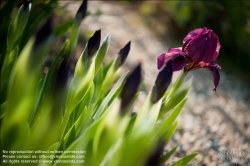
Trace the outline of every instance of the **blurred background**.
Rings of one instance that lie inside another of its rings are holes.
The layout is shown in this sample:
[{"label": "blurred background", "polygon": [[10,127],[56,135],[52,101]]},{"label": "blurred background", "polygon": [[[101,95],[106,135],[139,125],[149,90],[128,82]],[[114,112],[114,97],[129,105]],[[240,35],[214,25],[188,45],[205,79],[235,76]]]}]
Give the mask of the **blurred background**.
[{"label": "blurred background", "polygon": [[[212,92],[213,84],[213,79],[209,72],[203,69],[197,70],[189,74],[187,79],[193,77],[193,84],[188,95],[189,99],[179,119],[180,125],[176,134],[165,149],[167,151],[179,142],[180,146],[175,156],[170,162],[175,161],[182,156],[195,152],[200,152],[191,165],[236,165],[250,165],[250,122],[249,85],[250,76],[248,72],[250,68],[250,53],[247,48],[250,47],[250,12],[249,14],[250,3],[245,1],[241,2],[231,1],[227,2],[207,1],[103,1],[89,1],[89,15],[84,21],[82,25],[82,38],[79,38],[80,45],[75,54],[77,58],[79,56],[87,39],[92,35],[94,31],[101,28],[102,32],[102,39],[108,34],[112,35],[108,55],[106,62],[112,57],[116,56],[118,52],[128,41],[132,41],[130,53],[124,66],[124,71],[129,70],[140,61],[143,63],[144,73],[144,80],[145,86],[134,111],[138,111],[141,105],[154,82],[158,71],[156,67],[156,57],[162,53],[167,52],[168,48],[182,46],[182,41],[188,32],[199,27],[207,27],[213,30],[218,36],[222,47],[220,51],[219,57],[216,62],[223,68],[220,71],[221,78],[220,85],[216,93]],[[78,6],[78,2],[66,2],[64,1],[60,3],[64,10],[68,11],[73,17]],[[237,153],[234,158],[223,152],[232,153]],[[175,73],[174,80],[175,80],[179,73]],[[239,152],[249,151],[245,154]]]},{"label": "blurred background", "polygon": [[[177,154],[171,161],[176,161],[176,159],[188,154],[195,152],[199,152],[199,156],[195,158],[193,165],[236,165],[250,165],[250,105],[249,101],[250,93],[250,50],[250,1],[245,1],[127,1],[122,0],[120,1],[89,1],[88,8],[89,15],[85,19],[82,24],[81,35],[72,63],[73,65],[83,50],[87,40],[96,30],[102,29],[102,40],[106,34],[111,34],[111,41],[106,62],[116,55],[119,51],[128,41],[132,42],[130,53],[124,67],[124,71],[128,70],[135,66],[139,61],[143,62],[145,86],[134,111],[137,111],[154,82],[158,71],[156,67],[156,57],[162,53],[167,52],[168,48],[182,46],[182,41],[186,34],[192,30],[199,27],[206,27],[213,30],[218,35],[221,46],[219,56],[216,62],[223,68],[220,70],[221,80],[216,93],[212,92],[213,86],[213,82],[212,77],[208,71],[201,69],[195,71],[189,74],[187,79],[193,77],[193,84],[188,96],[189,99],[179,119],[180,125],[176,134],[165,149],[167,151],[174,147],[176,143],[180,144]],[[55,24],[66,22],[70,25],[70,20],[74,17],[81,2],[82,1],[59,1],[55,0],[45,1],[40,1],[32,0],[33,4],[28,25],[24,32],[26,37],[20,40],[21,43],[29,38],[45,20],[48,16],[53,15]],[[17,7],[21,4],[21,0],[14,0],[10,3],[7,1],[1,1],[0,23],[0,36],[1,40],[0,49],[0,54],[5,55],[5,42],[7,29],[6,24],[9,20],[4,18],[12,17],[13,11],[9,10],[13,5]],[[64,41],[68,34],[54,43],[51,54],[45,64],[48,68],[50,63],[54,58],[54,56],[59,51]],[[226,158],[225,152],[237,152],[238,152],[234,158]],[[179,73],[175,73],[174,78],[175,80]],[[239,152],[247,151],[247,153],[239,153]]]},{"label": "blurred background", "polygon": [[248,48],[250,47],[250,1],[158,1],[154,3],[150,1],[137,3],[139,12],[148,22],[148,26],[156,31],[159,37],[163,37],[163,38],[171,36],[171,38],[181,41],[188,32],[198,27],[206,27],[213,30],[219,37],[219,40],[221,44],[220,55],[218,59],[218,63],[221,64],[222,68],[238,76],[241,76],[249,81],[250,75],[248,72],[250,68],[250,52]]}]

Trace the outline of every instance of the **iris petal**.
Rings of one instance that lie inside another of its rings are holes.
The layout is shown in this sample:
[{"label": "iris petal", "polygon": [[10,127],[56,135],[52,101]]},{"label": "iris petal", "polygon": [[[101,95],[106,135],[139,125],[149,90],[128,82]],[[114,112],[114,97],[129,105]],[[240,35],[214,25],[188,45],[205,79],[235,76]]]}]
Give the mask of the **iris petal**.
[{"label": "iris petal", "polygon": [[184,69],[182,68],[188,66],[189,63],[190,65],[190,61],[186,58],[185,57],[180,55],[181,56],[176,57],[173,61],[173,71],[178,71],[182,69]]},{"label": "iris petal", "polygon": [[205,27],[203,28],[198,28],[188,33],[187,36],[183,39],[183,43],[185,43],[192,38],[198,35],[200,35],[206,32],[207,32],[207,28]]},{"label": "iris petal", "polygon": [[216,91],[217,86],[218,87],[220,79],[220,75],[218,69],[222,69],[221,68],[219,65],[215,64],[212,65],[204,67],[209,70],[213,76],[214,82],[214,89],[212,90]]},{"label": "iris petal", "polygon": [[162,54],[157,57],[157,66],[158,70],[164,65],[165,57],[165,53]]},{"label": "iris petal", "polygon": [[182,53],[180,54],[184,53],[182,51],[182,47],[177,47],[179,48],[169,48],[168,53],[174,53],[172,52]]},{"label": "iris petal", "polygon": [[173,69],[174,71],[178,71],[182,69],[183,67],[187,66],[190,62],[184,55],[181,51],[181,50],[179,51],[182,53],[176,52],[166,53],[166,54],[164,53],[158,56],[157,60],[158,64],[158,69],[161,69],[164,64],[168,62],[172,59],[173,61]]}]

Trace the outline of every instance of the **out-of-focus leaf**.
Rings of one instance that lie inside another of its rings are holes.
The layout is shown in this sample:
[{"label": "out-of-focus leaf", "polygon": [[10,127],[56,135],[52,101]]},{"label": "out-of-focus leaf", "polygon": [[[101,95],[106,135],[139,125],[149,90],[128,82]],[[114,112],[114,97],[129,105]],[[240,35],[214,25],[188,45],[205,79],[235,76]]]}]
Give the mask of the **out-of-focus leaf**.
[{"label": "out-of-focus leaf", "polygon": [[195,154],[191,154],[187,156],[186,156],[172,164],[170,165],[173,166],[184,166],[188,164],[188,162],[189,162],[199,153],[193,153]]},{"label": "out-of-focus leaf", "polygon": [[99,90],[98,100],[103,100],[103,99],[108,91],[111,87],[117,77],[118,77],[119,69],[115,70],[115,66],[114,61],[113,62],[108,64],[104,69],[103,74],[104,75],[103,82],[102,81],[100,92]]},{"label": "out-of-focus leaf", "polygon": [[174,148],[161,157],[160,161],[161,159],[161,162],[159,163],[163,164],[174,154],[176,150],[179,145],[176,145]]},{"label": "out-of-focus leaf", "polygon": [[47,149],[50,151],[55,151],[59,144],[59,142],[57,142],[53,144]]},{"label": "out-of-focus leaf", "polygon": [[190,79],[190,80],[186,82],[182,85],[172,94],[168,97],[168,98],[163,104],[159,117],[160,118],[169,111],[173,108],[185,97],[189,90],[192,83],[192,79]]},{"label": "out-of-focus leaf", "polygon": [[176,119],[179,114],[181,111],[187,100],[188,99],[185,99],[181,101],[169,116],[164,121],[158,131],[155,137],[158,138],[156,137],[161,137],[169,128]]},{"label": "out-of-focus leaf", "polygon": [[185,77],[187,73],[183,72],[182,72],[177,79],[173,85],[170,91],[169,95],[173,94],[183,83],[185,79]]},{"label": "out-of-focus leaf", "polygon": [[166,133],[165,137],[165,141],[168,142],[171,138],[175,132],[177,128],[178,124],[178,123],[176,120],[169,128]]},{"label": "out-of-focus leaf", "polygon": [[23,31],[25,27],[29,16],[31,5],[31,3],[27,2],[25,2],[19,9],[14,16],[11,21],[9,27],[8,31],[7,46],[7,54],[11,51],[14,45],[14,44],[22,34]]},{"label": "out-of-focus leaf", "polygon": [[[124,144],[123,140],[122,139],[121,137],[117,142],[114,143],[114,144],[109,150],[102,161],[100,165],[101,166],[110,166],[114,165],[113,166],[117,165],[118,166],[119,161],[121,160],[122,156],[120,155],[121,151],[122,148],[121,148]],[[113,157],[116,156],[115,158]]]},{"label": "out-of-focus leaf", "polygon": [[49,98],[47,97],[52,97],[53,91],[54,91],[55,81],[58,69],[62,60],[68,55],[69,49],[69,42],[70,41],[66,40],[60,52],[56,58],[53,62],[49,69],[48,73],[46,75],[39,93],[39,95],[37,99],[36,104],[31,114],[30,119],[30,123],[29,121],[30,126],[32,125],[34,116],[35,116],[37,108],[40,106],[38,105],[43,103],[41,102],[47,102],[45,101]]},{"label": "out-of-focus leaf", "polygon": [[70,31],[74,23],[74,20],[72,19],[69,20],[63,23],[56,26],[55,25],[54,32],[56,37],[58,38],[62,36],[69,31]]},{"label": "out-of-focus leaf", "polygon": [[130,137],[133,130],[134,125],[137,115],[135,115],[130,119],[129,124],[126,131],[125,136],[129,138]]},{"label": "out-of-focus leaf", "polygon": [[102,114],[105,108],[106,107],[113,96],[120,87],[125,78],[128,73],[127,71],[117,82],[109,93],[102,102],[98,108],[95,112],[94,116],[93,117],[94,120],[97,120]]},{"label": "out-of-focus leaf", "polygon": [[18,46],[14,46],[16,47],[13,49],[9,55],[5,56],[4,62],[1,70],[1,97],[5,98],[6,96],[6,91],[7,87],[6,89],[7,84],[9,81],[10,74],[11,72],[18,55],[19,48]]},{"label": "out-of-focus leaf", "polygon": [[94,107],[94,105],[92,105],[92,106],[88,108],[86,106],[85,108],[82,112],[81,114],[74,124],[67,133],[64,138],[63,141],[62,149],[66,149],[76,138],[79,134],[81,130],[82,127],[91,120],[92,111]]},{"label": "out-of-focus leaf", "polygon": [[6,108],[7,101],[5,102],[4,103],[0,105],[0,111],[1,109],[0,114],[0,119],[2,119],[7,111]]},{"label": "out-of-focus leaf", "polygon": [[95,61],[96,60],[95,66],[96,72],[98,71],[104,59],[104,58],[106,55],[108,48],[110,40],[110,36],[106,36],[105,39],[104,39],[102,44],[98,50],[96,57]]},{"label": "out-of-focus leaf", "polygon": [[67,95],[66,110],[65,115],[63,119],[61,131],[61,135],[63,139],[64,134],[66,134],[67,130],[67,126],[71,114],[77,106],[82,100],[88,91],[92,84],[94,78],[95,64],[96,63],[91,63],[91,64],[86,74],[81,77],[75,76],[74,77],[71,82],[71,84],[69,88],[68,97]]}]

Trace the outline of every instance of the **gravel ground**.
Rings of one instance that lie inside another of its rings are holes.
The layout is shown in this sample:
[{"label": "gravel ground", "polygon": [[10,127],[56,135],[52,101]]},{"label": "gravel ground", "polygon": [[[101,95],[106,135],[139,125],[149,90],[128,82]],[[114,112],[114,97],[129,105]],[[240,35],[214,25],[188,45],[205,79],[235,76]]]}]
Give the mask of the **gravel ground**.
[{"label": "gravel ground", "polygon": [[[250,104],[246,100],[249,95],[249,86],[245,83],[230,75],[224,70],[220,70],[221,80],[216,93],[212,92],[213,86],[213,82],[212,77],[209,72],[203,69],[199,69],[189,74],[188,78],[193,77],[193,83],[190,91],[188,95],[189,99],[179,119],[179,127],[173,138],[167,146],[166,151],[170,150],[176,143],[180,144],[175,157],[170,160],[170,163],[188,154],[195,152],[200,152],[191,165],[208,165],[215,166],[220,165],[224,166],[233,165],[250,165]],[[122,5],[113,1],[89,1],[89,10],[91,15],[86,18],[82,25],[82,33],[91,31],[92,32],[101,28],[102,32],[102,39],[107,34],[111,35],[111,41],[108,53],[107,61],[118,53],[119,49],[123,47],[128,41],[132,41],[131,51],[127,60],[124,66],[124,70],[130,69],[139,62],[143,62],[144,74],[144,81],[148,90],[153,84],[158,72],[156,66],[156,59],[159,54],[167,51],[171,44],[167,42],[163,43],[157,38],[152,29],[148,29],[143,19],[131,6],[124,4]],[[60,1],[63,5],[67,4],[66,9],[70,14],[74,15],[80,5],[81,1]],[[100,10],[104,13],[100,16],[94,15]],[[140,101],[145,100],[145,94],[140,95]],[[179,73],[174,73],[175,80]],[[81,46],[77,51],[82,51]],[[235,154],[233,158],[232,157],[231,153]],[[135,108],[138,109],[140,105]],[[80,55],[80,53],[75,54]]]}]

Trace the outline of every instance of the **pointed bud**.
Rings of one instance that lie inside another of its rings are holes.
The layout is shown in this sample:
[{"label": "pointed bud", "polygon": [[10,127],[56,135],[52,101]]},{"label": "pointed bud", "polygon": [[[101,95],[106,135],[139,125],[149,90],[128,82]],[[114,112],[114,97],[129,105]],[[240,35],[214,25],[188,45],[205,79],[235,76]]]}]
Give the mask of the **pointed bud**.
[{"label": "pointed bud", "polygon": [[142,80],[142,73],[141,64],[138,64],[136,67],[130,74],[127,78],[121,93],[121,108],[122,112],[121,113],[122,115],[126,113],[122,111],[126,109],[131,103],[139,88],[139,86]]},{"label": "pointed bud", "polygon": [[94,34],[89,40],[87,44],[87,53],[89,58],[93,56],[99,48],[100,44],[101,36],[101,30],[99,30],[94,33]]},{"label": "pointed bud", "polygon": [[67,58],[64,58],[60,64],[60,65],[58,69],[55,81],[55,85],[56,93],[60,91],[66,87],[69,76],[70,68],[70,66],[67,61]]},{"label": "pointed bud", "polygon": [[48,39],[51,34],[53,29],[52,28],[52,17],[49,17],[42,27],[39,29],[36,35],[35,40],[34,46],[35,48],[37,47]]},{"label": "pointed bud", "polygon": [[83,1],[76,14],[75,19],[79,22],[77,23],[81,23],[85,16],[86,16],[87,10],[87,0],[83,0]]},{"label": "pointed bud", "polygon": [[160,165],[160,158],[163,154],[164,148],[165,143],[163,139],[160,139],[157,144],[155,148],[148,158],[147,162],[146,162],[145,166],[152,166],[152,165],[156,166]]},{"label": "pointed bud", "polygon": [[21,10],[25,11],[31,7],[31,5],[29,1],[25,0],[25,2],[23,4],[23,9]]},{"label": "pointed bud", "polygon": [[173,70],[173,60],[171,60],[164,65],[166,66],[163,66],[161,71],[159,73],[155,82],[155,84],[152,90],[152,98],[151,98],[153,103],[155,103],[160,100],[166,91],[170,83],[171,83]]},{"label": "pointed bud", "polygon": [[124,63],[129,53],[130,49],[131,41],[129,41],[120,51],[118,54],[118,56],[116,60],[116,63],[118,67],[121,67]]}]

